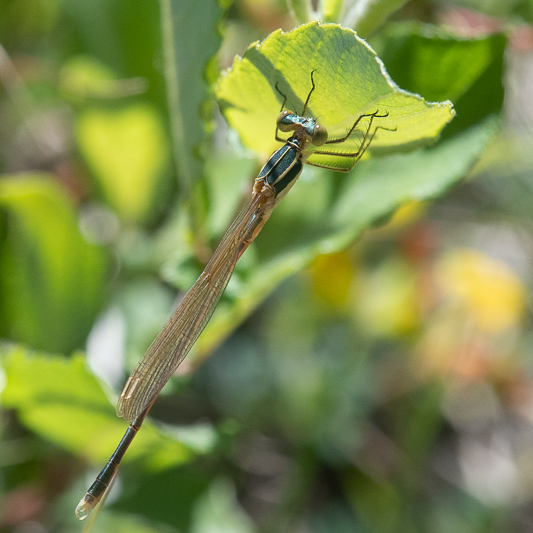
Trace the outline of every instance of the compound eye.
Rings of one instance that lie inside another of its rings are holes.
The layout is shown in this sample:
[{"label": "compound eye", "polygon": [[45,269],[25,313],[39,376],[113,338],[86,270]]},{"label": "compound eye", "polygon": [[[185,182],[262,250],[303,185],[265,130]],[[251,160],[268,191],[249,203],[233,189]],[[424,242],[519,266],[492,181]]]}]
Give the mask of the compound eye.
[{"label": "compound eye", "polygon": [[294,117],[294,112],[287,110],[283,110],[278,116],[276,120],[277,126],[279,130],[283,132],[288,132],[296,129],[296,125],[292,117]]},{"label": "compound eye", "polygon": [[321,146],[327,142],[328,136],[327,129],[323,126],[317,124],[314,129],[314,131],[312,137],[312,144],[315,146]]}]

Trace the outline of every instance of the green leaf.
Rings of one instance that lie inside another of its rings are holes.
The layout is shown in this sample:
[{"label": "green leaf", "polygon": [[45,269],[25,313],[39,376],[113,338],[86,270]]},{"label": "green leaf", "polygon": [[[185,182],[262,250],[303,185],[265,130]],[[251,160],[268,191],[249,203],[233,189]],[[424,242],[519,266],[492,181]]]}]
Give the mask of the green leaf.
[{"label": "green leaf", "polygon": [[252,533],[257,531],[249,517],[240,506],[236,495],[234,486],[227,479],[218,479],[212,483],[207,494],[199,501],[195,515],[194,525],[191,529],[192,533],[212,532],[223,533]]},{"label": "green leaf", "polygon": [[322,14],[319,20],[323,20],[326,22],[338,22],[344,6],[344,0],[324,0],[321,2]]},{"label": "green leaf", "polygon": [[255,162],[253,158],[236,158],[229,154],[214,153],[206,163],[206,183],[209,194],[209,234],[220,238],[230,224],[241,203],[244,196],[248,195],[250,182],[255,170]]},{"label": "green leaf", "polygon": [[7,215],[6,238],[2,245],[0,257],[0,328],[3,335],[38,348],[53,351],[69,352],[82,344],[102,303],[107,266],[107,258],[104,249],[86,242],[80,233],[77,217],[71,202],[56,183],[44,175],[29,175],[0,179],[0,207]]},{"label": "green leaf", "polygon": [[147,81],[143,78],[118,79],[112,70],[91,56],[75,56],[63,65],[60,73],[59,86],[64,95],[75,102],[83,102],[91,98],[103,99],[118,98],[142,93],[147,91]]},{"label": "green leaf", "polygon": [[320,254],[337,252],[352,243],[366,228],[382,220],[403,204],[413,200],[425,200],[439,197],[462,178],[477,160],[495,131],[495,121],[489,121],[435,147],[406,154],[398,154],[360,163],[352,174],[342,175],[306,168],[302,177],[291,192],[277,208],[254,243],[243,256],[217,311],[203,334],[197,342],[197,357],[201,358],[208,353],[241,321],[286,277],[302,269]]},{"label": "green leaf", "polygon": [[311,88],[311,71],[315,72],[314,76],[316,87],[309,104],[309,112],[326,127],[331,138],[341,138],[361,115],[378,111],[382,114],[389,113],[386,118],[376,119],[375,124],[388,129],[380,129],[369,150],[399,148],[410,149],[434,142],[442,129],[455,115],[450,102],[429,103],[420,96],[403,91],[391,80],[374,51],[352,31],[336,25],[311,22],[287,33],[275,30],[264,42],[252,44],[242,58],[237,58],[232,67],[219,82],[216,92],[220,106],[230,125],[238,131],[245,145],[267,156],[279,145],[274,138],[275,120],[284,99],[275,87],[277,83],[281,93],[287,97],[286,107],[300,114]]},{"label": "green leaf", "polygon": [[405,4],[407,0],[374,0],[370,2],[361,2],[353,4],[351,9],[346,14],[342,22],[346,26],[356,29],[359,35],[365,37],[375,30],[379,26],[393,13],[399,9]]},{"label": "green leaf", "polygon": [[502,81],[504,74],[504,56],[507,44],[505,35],[497,34],[472,39],[458,38],[436,27],[416,24],[400,24],[392,27],[378,44],[379,53],[395,81],[408,90],[423,94],[428,98],[434,100],[448,99],[452,101],[457,112],[457,117],[444,132],[447,137],[479,122],[488,116],[500,112],[503,104],[504,93]]},{"label": "green leaf", "polygon": [[309,0],[286,0],[290,11],[296,21],[301,24],[308,22],[311,18],[311,8]]},{"label": "green leaf", "polygon": [[[115,415],[115,411],[100,384],[87,368],[84,357],[80,354],[69,359],[59,356],[33,355],[20,347],[14,347],[0,360],[7,380],[1,397],[3,406],[16,409],[20,420],[32,431],[74,453],[80,453],[92,461],[103,466],[120,440],[127,427],[126,423]],[[174,430],[174,435],[165,433],[146,421],[124,459],[129,460],[149,455],[150,466],[154,468],[165,468],[187,461],[194,453],[208,451],[214,443],[214,433],[201,427],[204,437],[192,435],[191,429],[185,429],[183,433],[185,444],[180,442],[180,430]]]},{"label": "green leaf", "polygon": [[197,230],[203,226],[203,201],[200,184],[204,171],[203,163],[207,148],[207,134],[211,129],[213,105],[210,95],[210,87],[218,75],[218,68],[214,58],[221,44],[221,36],[218,27],[224,13],[224,2],[215,0],[161,0],[161,12],[167,93],[173,136],[174,157],[183,199],[191,201],[193,225]]},{"label": "green leaf", "polygon": [[150,212],[157,197],[158,187],[163,181],[163,174],[167,167],[168,150],[165,136],[160,117],[151,106],[136,104],[120,109],[92,108],[82,113],[78,119],[77,132],[79,147],[98,184],[107,203],[125,220],[138,222],[144,220]]},{"label": "green leaf", "polygon": [[[63,35],[64,39],[61,45],[63,52],[60,57],[67,59],[74,54],[82,54],[92,57],[113,70],[119,78],[141,77],[146,81],[150,98],[154,103],[164,105],[164,89],[161,73],[154,66],[154,58],[157,62],[161,47],[159,7],[157,2],[149,2],[125,0],[92,0],[88,2],[84,0],[70,0],[66,3],[59,2],[64,19],[57,31]],[[126,96],[130,91],[122,91],[118,96]],[[124,16],[130,14],[135,16]]]}]

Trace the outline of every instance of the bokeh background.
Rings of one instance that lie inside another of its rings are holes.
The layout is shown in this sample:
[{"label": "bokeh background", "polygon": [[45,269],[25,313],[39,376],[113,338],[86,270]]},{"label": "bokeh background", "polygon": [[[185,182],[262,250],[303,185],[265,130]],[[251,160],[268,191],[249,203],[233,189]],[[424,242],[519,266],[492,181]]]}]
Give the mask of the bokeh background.
[{"label": "bokeh background", "polygon": [[[533,4],[531,0],[381,1],[370,7],[354,0],[327,15],[359,31],[377,50],[395,82],[432,100],[452,99],[459,115],[446,131],[443,142],[489,119],[496,125],[494,136],[458,185],[431,202],[408,202],[366,232],[346,250],[317,256],[309,266],[293,265],[287,279],[257,296],[244,317],[233,319],[231,304],[247,281],[246,256],[217,312],[223,318],[172,378],[124,461],[120,475],[92,530],[115,532],[377,532],[527,532],[533,529],[533,415],[531,288],[533,277]],[[0,532],[82,531],[72,511],[127,426],[114,416],[114,401],[129,373],[209,256],[261,164],[224,125],[211,93],[220,69],[225,68],[255,40],[280,27],[288,31],[305,18],[303,4],[268,0],[173,2],[149,0],[0,0],[0,319],[2,386],[0,421]],[[184,23],[174,45],[182,93],[203,86],[197,105],[186,112],[167,103],[168,60],[162,47],[170,8]],[[432,75],[450,45],[479,46],[478,61],[452,66],[449,87],[432,94]],[[187,45],[187,32],[205,36],[202,51]],[[180,115],[183,138],[176,138],[176,114]]]}]

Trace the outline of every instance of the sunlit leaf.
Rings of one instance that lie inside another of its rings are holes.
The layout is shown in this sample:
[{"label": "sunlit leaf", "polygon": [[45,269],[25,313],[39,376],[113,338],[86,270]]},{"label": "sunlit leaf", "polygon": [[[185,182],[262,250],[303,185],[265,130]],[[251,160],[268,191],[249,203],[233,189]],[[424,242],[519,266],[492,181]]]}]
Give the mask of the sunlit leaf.
[{"label": "sunlit leaf", "polygon": [[[450,102],[430,103],[419,96],[402,90],[390,79],[373,50],[352,31],[333,24],[311,22],[287,33],[277,30],[261,43],[254,43],[241,58],[236,59],[231,69],[222,77],[217,89],[217,97],[224,115],[232,127],[236,129],[247,146],[265,155],[269,155],[278,144],[274,139],[275,119],[284,99],[280,92],[287,97],[285,107],[302,114],[304,104],[311,89],[311,73],[313,70],[316,87],[308,106],[310,112],[326,127],[331,138],[342,137],[361,114],[378,112],[389,116],[377,120],[374,125],[382,127],[372,142],[371,149],[390,148],[413,148],[434,142],[442,129],[455,116]],[[354,146],[349,144],[342,147],[346,151]]]},{"label": "sunlit leaf", "polygon": [[80,149],[93,173],[104,196],[111,207],[122,217],[131,221],[142,221],[152,207],[156,196],[163,172],[166,168],[168,152],[167,143],[161,121],[154,109],[145,105],[133,105],[122,109],[93,108],[86,111],[79,117],[77,130]]},{"label": "sunlit leaf", "polygon": [[[63,357],[29,354],[24,348],[12,348],[0,361],[5,374],[6,385],[1,396],[3,406],[15,409],[21,421],[35,433],[75,453],[80,453],[92,461],[103,465],[115,448],[127,427],[125,421],[118,418],[101,385],[87,368],[84,356],[78,355],[68,359]],[[202,428],[203,437],[191,435],[191,429],[184,430],[184,441],[189,444],[180,443],[180,431],[175,429],[172,436],[161,431],[147,421],[139,433],[125,459],[129,460],[149,455],[150,465],[156,468],[166,468],[186,461],[196,452],[209,450],[214,443],[214,433],[206,434],[206,428]]]},{"label": "sunlit leaf", "polygon": [[326,22],[339,22],[339,18],[345,3],[343,0],[324,0],[321,4],[322,11],[322,15],[324,15],[320,18]]}]

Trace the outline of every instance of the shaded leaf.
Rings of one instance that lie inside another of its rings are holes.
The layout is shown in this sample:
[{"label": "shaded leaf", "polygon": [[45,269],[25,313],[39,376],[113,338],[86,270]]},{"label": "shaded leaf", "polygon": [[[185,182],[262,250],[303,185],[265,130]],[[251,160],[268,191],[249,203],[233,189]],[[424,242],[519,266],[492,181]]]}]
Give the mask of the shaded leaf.
[{"label": "shaded leaf", "polygon": [[67,353],[82,344],[102,303],[107,266],[107,256],[103,249],[85,242],[79,230],[78,222],[72,205],[59,186],[45,175],[31,175],[0,179],[0,208],[7,213],[7,234],[0,256],[0,301],[2,318],[0,328],[3,334],[11,338],[42,349]]},{"label": "shaded leaf", "polygon": [[472,39],[458,38],[441,29],[427,25],[409,24],[402,24],[391,27],[383,40],[378,43],[378,50],[391,75],[399,85],[411,91],[419,93],[432,100],[448,99],[452,101],[458,116],[445,131],[445,136],[450,136],[482,120],[491,114],[499,113],[503,103],[504,91],[503,87],[504,57],[507,41],[503,34],[495,34]]},{"label": "shaded leaf", "polygon": [[162,28],[168,103],[173,135],[173,146],[174,158],[178,173],[178,179],[183,199],[191,202],[193,226],[198,232],[203,226],[205,203],[200,185],[204,170],[203,166],[207,148],[205,143],[211,126],[213,103],[209,97],[211,84],[215,81],[219,71],[213,56],[218,52],[222,39],[218,28],[224,12],[224,2],[220,0],[161,0]]}]

